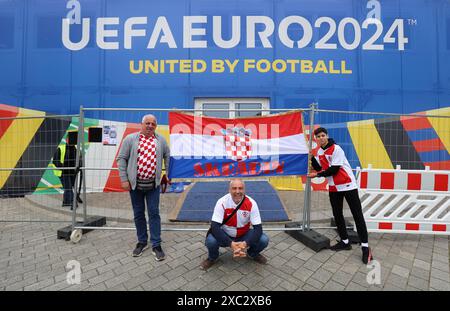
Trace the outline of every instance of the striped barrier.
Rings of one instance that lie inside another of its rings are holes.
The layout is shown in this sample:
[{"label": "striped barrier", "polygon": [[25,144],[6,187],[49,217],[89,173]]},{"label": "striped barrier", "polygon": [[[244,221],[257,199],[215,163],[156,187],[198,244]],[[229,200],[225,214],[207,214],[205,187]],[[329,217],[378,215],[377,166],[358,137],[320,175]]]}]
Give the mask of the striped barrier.
[{"label": "striped barrier", "polygon": [[450,235],[450,224],[426,223],[402,222],[378,222],[372,221],[368,222],[366,221],[367,228],[369,232],[384,232],[407,233],[430,234],[441,234]]},{"label": "striped barrier", "polygon": [[399,191],[397,190],[418,191],[442,191],[449,192],[449,183],[450,171],[412,170],[392,170],[370,169],[360,171],[360,189],[371,189],[392,190]]},{"label": "striped barrier", "polygon": [[425,234],[437,234],[450,235],[450,198],[449,187],[450,171],[420,170],[401,170],[399,166],[396,170],[386,169],[372,169],[369,165],[369,169],[358,170],[357,174],[363,211],[367,226],[369,232],[379,232]]}]

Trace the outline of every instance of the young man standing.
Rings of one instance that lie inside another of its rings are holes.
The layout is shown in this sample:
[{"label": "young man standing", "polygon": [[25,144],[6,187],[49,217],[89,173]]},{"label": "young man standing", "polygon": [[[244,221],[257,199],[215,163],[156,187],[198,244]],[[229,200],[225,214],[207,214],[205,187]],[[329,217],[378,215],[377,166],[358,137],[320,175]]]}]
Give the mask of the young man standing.
[{"label": "young man standing", "polygon": [[362,249],[362,261],[366,264],[372,260],[372,254],[368,244],[368,235],[361,204],[358,193],[356,180],[348,161],[342,148],[329,138],[327,130],[322,127],[315,129],[314,134],[320,147],[316,157],[311,157],[312,167],[318,172],[313,172],[307,175],[311,178],[318,177],[326,177],[328,182],[329,190],[329,196],[336,225],[341,241],[329,248],[335,251],[348,250],[352,248],[348,238],[345,221],[343,214],[343,199],[345,198],[349,206],[355,222]]}]

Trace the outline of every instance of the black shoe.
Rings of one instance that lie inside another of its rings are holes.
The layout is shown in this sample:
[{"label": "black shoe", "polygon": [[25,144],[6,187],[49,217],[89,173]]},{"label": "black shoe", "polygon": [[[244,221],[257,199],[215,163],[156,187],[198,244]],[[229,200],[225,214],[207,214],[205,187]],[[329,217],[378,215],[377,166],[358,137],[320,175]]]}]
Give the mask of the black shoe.
[{"label": "black shoe", "polygon": [[155,258],[157,261],[161,261],[165,259],[165,255],[161,247],[162,246],[152,247],[152,252],[155,257]]},{"label": "black shoe", "polygon": [[258,254],[258,255],[254,257],[249,257],[258,263],[263,265],[267,264],[267,258],[261,254]]},{"label": "black shoe", "polygon": [[352,247],[350,243],[351,242],[347,243],[347,244],[342,241],[340,241],[334,245],[330,247],[330,250],[336,251],[347,250],[351,250],[352,248]]},{"label": "black shoe", "polygon": [[133,257],[137,257],[141,256],[144,250],[148,248],[148,245],[145,243],[137,243],[136,247],[133,251],[132,255]]},{"label": "black shoe", "polygon": [[362,247],[362,260],[364,264],[368,264],[369,262],[373,260],[373,256],[370,247]]},{"label": "black shoe", "polygon": [[214,266],[215,261],[209,260],[210,259],[206,259],[202,261],[201,264],[200,268],[205,271],[207,271],[213,264]]},{"label": "black shoe", "polygon": [[79,196],[77,198],[77,202],[81,204],[83,203],[83,202]]}]

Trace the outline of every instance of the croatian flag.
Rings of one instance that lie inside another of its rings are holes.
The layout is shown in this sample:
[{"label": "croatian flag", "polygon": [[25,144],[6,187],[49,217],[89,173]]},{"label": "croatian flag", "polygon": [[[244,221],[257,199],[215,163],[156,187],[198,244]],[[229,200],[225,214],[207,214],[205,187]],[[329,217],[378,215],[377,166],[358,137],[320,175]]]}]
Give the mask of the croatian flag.
[{"label": "croatian flag", "polygon": [[169,178],[211,178],[290,175],[303,175],[307,173],[308,157],[308,148],[303,129],[302,115],[300,111],[286,113],[260,117],[229,119],[196,116],[177,112],[169,112],[170,146],[170,156]]}]

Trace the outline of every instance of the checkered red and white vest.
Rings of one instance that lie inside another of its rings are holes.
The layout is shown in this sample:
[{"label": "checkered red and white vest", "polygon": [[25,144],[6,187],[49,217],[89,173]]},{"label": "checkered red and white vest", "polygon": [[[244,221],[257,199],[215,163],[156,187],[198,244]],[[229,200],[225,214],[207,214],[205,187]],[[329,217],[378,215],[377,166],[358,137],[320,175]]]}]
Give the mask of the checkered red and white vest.
[{"label": "checkered red and white vest", "polygon": [[150,137],[146,137],[145,135],[141,134],[139,136],[138,155],[137,162],[138,166],[137,177],[139,179],[151,179],[155,177],[156,173],[156,166],[157,162],[156,157],[156,138],[154,135]]}]

